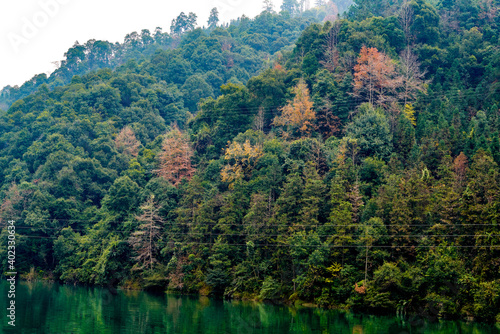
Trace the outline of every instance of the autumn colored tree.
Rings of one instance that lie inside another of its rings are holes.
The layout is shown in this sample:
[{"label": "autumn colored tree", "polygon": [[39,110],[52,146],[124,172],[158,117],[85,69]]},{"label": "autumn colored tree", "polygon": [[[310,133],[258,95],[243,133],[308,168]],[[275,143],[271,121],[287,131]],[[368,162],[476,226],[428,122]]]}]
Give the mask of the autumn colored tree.
[{"label": "autumn colored tree", "polygon": [[159,209],[160,209],[154,200],[154,194],[141,206],[142,214],[135,217],[139,221],[139,226],[129,239],[129,243],[133,247],[137,254],[133,259],[138,262],[133,268],[137,270],[146,269],[153,270],[153,265],[157,262],[156,255],[158,250],[157,241],[160,235],[161,226],[165,221],[158,215]]},{"label": "autumn colored tree", "polygon": [[414,108],[412,104],[405,104],[404,111],[403,109],[404,117],[414,126],[416,126],[416,121],[415,112]]},{"label": "autumn colored tree", "polygon": [[178,128],[175,125],[172,130],[167,135],[163,142],[162,152],[159,155],[159,169],[156,170],[156,174],[166,179],[176,186],[180,183],[183,178],[191,179],[196,169],[191,165],[191,158],[193,155],[193,151],[186,135],[182,134]]},{"label": "autumn colored tree", "polygon": [[7,221],[19,215],[22,211],[23,197],[17,185],[18,184],[13,183],[8,189],[8,195],[3,200],[0,206],[0,226],[5,226]]},{"label": "autumn colored tree", "polygon": [[316,115],[313,109],[313,103],[310,98],[309,90],[304,80],[301,79],[297,85],[293,90],[295,96],[292,102],[291,102],[281,109],[282,115],[274,118],[274,125],[284,127],[288,130],[298,132],[302,136],[306,136],[310,134],[314,126],[313,124],[316,119]]},{"label": "autumn colored tree", "polygon": [[468,160],[464,153],[462,151],[454,160],[453,164],[453,168],[455,173],[455,188],[458,189],[462,189],[466,181],[466,176],[468,164]]},{"label": "autumn colored tree", "polygon": [[134,132],[130,127],[126,126],[120,132],[115,139],[115,144],[118,151],[130,156],[137,157],[139,151],[140,143],[137,139]]},{"label": "autumn colored tree", "polygon": [[233,142],[226,150],[224,158],[228,163],[221,171],[222,180],[225,182],[231,182],[244,176],[249,174],[257,162],[257,161],[262,154],[262,148],[258,145],[252,145],[248,139],[242,144],[235,142]]},{"label": "autumn colored tree", "polygon": [[381,105],[385,105],[392,100],[396,89],[400,84],[400,79],[396,77],[395,67],[390,58],[375,48],[368,48],[363,45],[358,58],[357,63],[354,67],[354,95],[372,104],[376,103]]}]

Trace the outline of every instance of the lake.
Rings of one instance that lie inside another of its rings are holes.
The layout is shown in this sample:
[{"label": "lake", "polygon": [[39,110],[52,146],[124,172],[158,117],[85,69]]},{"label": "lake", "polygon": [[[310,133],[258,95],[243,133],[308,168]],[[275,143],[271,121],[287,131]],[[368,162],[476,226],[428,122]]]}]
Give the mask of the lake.
[{"label": "lake", "polygon": [[[262,303],[217,300],[198,296],[181,296],[165,294],[155,294],[138,291],[110,290],[105,288],[93,287],[83,287],[43,282],[18,282],[16,288],[16,326],[14,331],[7,324],[8,318],[3,316],[1,329],[6,333],[175,333],[334,333],[392,333],[396,334],[411,333],[500,333],[499,327],[473,323],[441,321],[427,317],[421,317],[405,319],[396,317],[385,317],[357,314],[341,311],[302,307],[298,308]],[[7,291],[8,286],[5,280],[1,283],[0,305],[4,311],[8,305]]]}]

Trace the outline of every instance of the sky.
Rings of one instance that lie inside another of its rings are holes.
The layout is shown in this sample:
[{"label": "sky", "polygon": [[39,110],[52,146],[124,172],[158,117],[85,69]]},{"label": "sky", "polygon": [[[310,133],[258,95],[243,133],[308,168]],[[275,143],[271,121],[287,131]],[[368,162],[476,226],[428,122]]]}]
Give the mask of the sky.
[{"label": "sky", "polygon": [[[244,14],[249,17],[254,17],[262,11],[263,0],[121,0],[0,0],[0,89],[8,85],[20,85],[40,73],[50,73],[57,67],[53,63],[64,59],[64,53],[77,41],[82,44],[90,39],[105,40],[112,42],[123,42],[125,35],[134,31],[139,32],[143,29],[149,29],[152,33],[156,27],[162,27],[164,32],[169,32],[171,20],[178,16],[180,12],[193,12],[197,14],[199,26],[206,25],[210,11],[214,7],[218,8],[220,22],[228,22]],[[279,11],[282,0],[273,0],[274,8]]]}]

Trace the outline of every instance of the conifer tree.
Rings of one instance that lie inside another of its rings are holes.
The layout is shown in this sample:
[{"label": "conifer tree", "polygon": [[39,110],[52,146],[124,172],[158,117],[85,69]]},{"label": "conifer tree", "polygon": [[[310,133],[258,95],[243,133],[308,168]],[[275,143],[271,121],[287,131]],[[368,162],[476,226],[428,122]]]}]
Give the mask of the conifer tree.
[{"label": "conifer tree", "polygon": [[216,28],[219,21],[219,13],[217,9],[217,8],[213,7],[210,13],[210,15],[208,21],[208,28],[210,29],[214,29]]},{"label": "conifer tree", "polygon": [[162,146],[162,151],[159,155],[159,169],[156,170],[157,175],[163,177],[169,181],[175,186],[179,184],[183,178],[190,179],[194,174],[195,170],[191,163],[191,158],[193,155],[193,151],[186,135],[182,134],[178,128],[175,125],[174,128],[167,134]]},{"label": "conifer tree", "polygon": [[342,266],[345,260],[345,255],[349,253],[349,248],[354,242],[354,234],[355,228],[353,224],[353,218],[352,205],[348,200],[345,189],[345,181],[337,176],[331,181],[330,200],[331,209],[328,223],[325,227],[325,231],[328,231],[328,225],[332,226],[331,230],[333,233],[329,239],[329,243],[334,246],[333,253],[336,258],[341,257]]},{"label": "conifer tree", "polygon": [[160,231],[164,221],[162,217],[160,217],[158,213],[160,209],[154,200],[154,194],[141,206],[142,214],[135,217],[139,224],[136,231],[132,233],[129,242],[137,254],[133,259],[137,262],[133,269],[140,270],[147,269],[152,270],[154,265],[157,261],[157,257],[158,247],[157,242],[160,236]]}]

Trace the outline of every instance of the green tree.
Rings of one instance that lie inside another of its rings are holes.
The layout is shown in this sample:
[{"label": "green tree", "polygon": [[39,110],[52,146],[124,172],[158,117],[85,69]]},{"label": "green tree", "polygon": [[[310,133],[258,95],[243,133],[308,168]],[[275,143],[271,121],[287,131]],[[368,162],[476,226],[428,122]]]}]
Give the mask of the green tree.
[{"label": "green tree", "polygon": [[330,198],[330,203],[331,209],[327,224],[324,225],[324,232],[321,234],[329,234],[332,236],[328,238],[327,242],[334,247],[333,250],[333,254],[337,260],[340,256],[342,266],[344,265],[346,255],[350,252],[350,248],[354,243],[354,237],[355,227],[353,223],[352,210],[352,205],[348,200],[345,189],[345,180],[343,180],[337,176],[331,181]]},{"label": "green tree", "polygon": [[274,8],[274,6],[271,0],[264,0],[263,3],[263,10],[267,12],[273,12]]},{"label": "green tree", "polygon": [[388,159],[392,150],[392,136],[389,123],[387,117],[381,109],[376,109],[368,104],[363,104],[360,108],[352,123],[346,128],[346,135],[357,140],[358,145],[360,149],[360,155],[363,157],[377,157],[386,160]]},{"label": "green tree", "polygon": [[229,270],[231,263],[229,256],[230,252],[230,247],[221,235],[215,240],[209,261],[210,267],[208,271],[207,270],[206,283],[213,289],[213,293],[217,295],[222,295],[230,281],[230,277]]},{"label": "green tree", "polygon": [[299,9],[299,5],[297,1],[298,0],[284,0],[281,6],[281,10],[287,12],[288,12],[292,15],[296,14],[297,13]]},{"label": "green tree", "polygon": [[137,206],[137,197],[134,195],[137,194],[140,189],[138,185],[127,176],[123,176],[115,180],[113,184],[109,189],[108,193],[102,201],[103,207],[112,212],[120,214],[125,215],[132,212],[136,210]]},{"label": "green tree", "polygon": [[[364,258],[365,262],[364,269],[364,286],[367,287],[368,283],[369,254],[371,250],[375,244],[382,241],[387,235],[387,231],[385,226],[382,220],[378,217],[372,217],[367,221],[359,226],[359,240],[361,245],[364,245]],[[382,251],[375,251],[379,254],[372,254],[372,257],[376,256],[385,255],[380,253]],[[362,255],[363,251],[359,254]]]},{"label": "green tree", "polygon": [[208,28],[212,30],[216,28],[219,21],[219,13],[217,9],[215,7],[211,9],[210,14],[208,21]]}]

